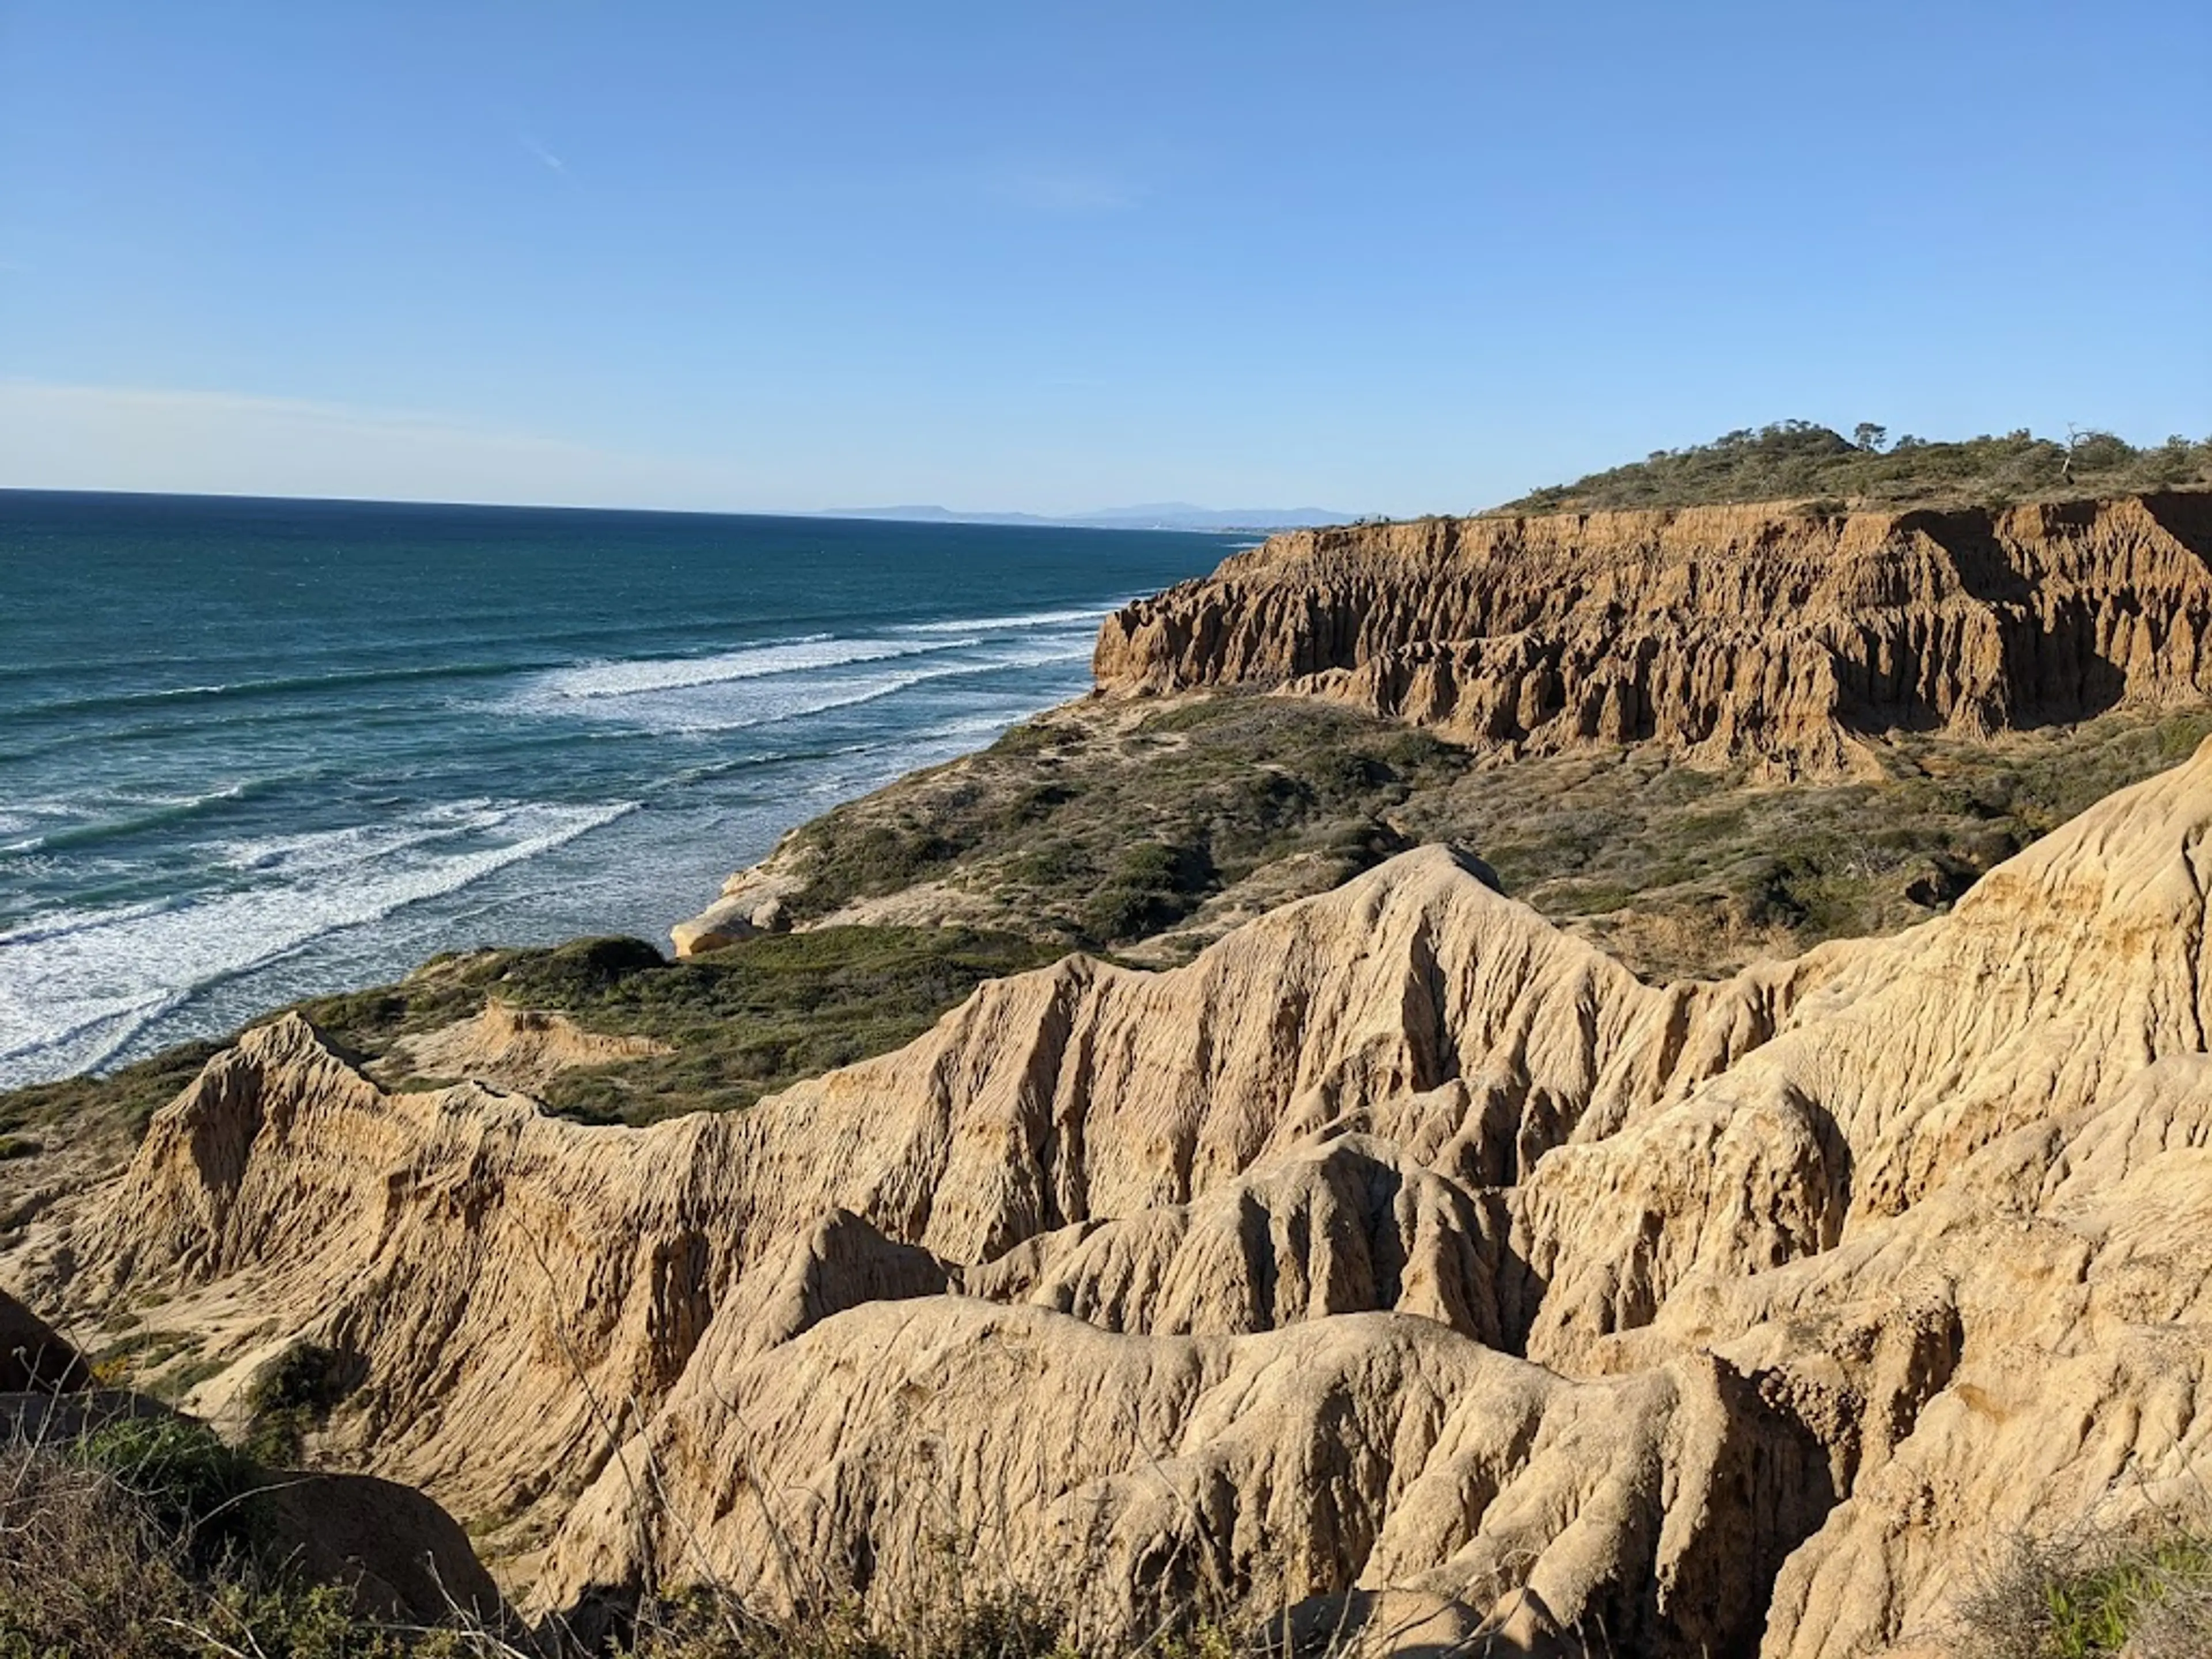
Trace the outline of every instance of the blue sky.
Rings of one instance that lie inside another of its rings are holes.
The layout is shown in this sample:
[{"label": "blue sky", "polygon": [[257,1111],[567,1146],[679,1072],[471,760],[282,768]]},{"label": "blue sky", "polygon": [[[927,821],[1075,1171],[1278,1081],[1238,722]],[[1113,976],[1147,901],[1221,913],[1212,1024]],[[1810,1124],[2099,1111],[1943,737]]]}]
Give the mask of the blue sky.
[{"label": "blue sky", "polygon": [[0,0],[0,483],[787,509],[905,501],[1065,512],[1155,499],[1403,513],[1471,508],[1650,450],[1790,416],[1939,435],[2081,422],[2144,439],[2212,431],[2212,9],[2196,0],[1864,4],[1052,3],[283,3]]}]

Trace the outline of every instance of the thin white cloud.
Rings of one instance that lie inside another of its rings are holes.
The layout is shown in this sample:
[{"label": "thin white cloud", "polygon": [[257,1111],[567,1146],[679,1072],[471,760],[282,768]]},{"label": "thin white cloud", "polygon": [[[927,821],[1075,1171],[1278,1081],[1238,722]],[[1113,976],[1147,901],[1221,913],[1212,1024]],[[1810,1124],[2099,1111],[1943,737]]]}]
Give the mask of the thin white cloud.
[{"label": "thin white cloud", "polygon": [[0,379],[0,487],[589,505],[733,506],[738,482],[707,463],[635,455],[554,437],[486,427],[433,415],[222,392],[82,386]]},{"label": "thin white cloud", "polygon": [[1142,188],[1111,173],[1091,169],[1036,164],[1022,164],[994,170],[986,179],[986,191],[994,198],[1030,211],[1059,216],[1088,216],[1123,212],[1139,205],[1146,193]]},{"label": "thin white cloud", "polygon": [[566,174],[567,166],[563,160],[526,132],[517,132],[516,140],[527,152],[535,157],[548,169],[556,173]]}]

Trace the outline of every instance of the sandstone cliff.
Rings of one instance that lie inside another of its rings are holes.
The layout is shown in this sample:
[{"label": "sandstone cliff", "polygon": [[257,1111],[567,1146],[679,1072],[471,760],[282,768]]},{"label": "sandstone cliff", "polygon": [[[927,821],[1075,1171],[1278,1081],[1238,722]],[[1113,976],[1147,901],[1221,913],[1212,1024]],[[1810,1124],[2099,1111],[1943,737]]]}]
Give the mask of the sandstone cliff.
[{"label": "sandstone cliff", "polygon": [[0,1273],[75,1329],[153,1328],[228,1365],[189,1402],[216,1416],[265,1357],[303,1336],[353,1357],[361,1384],[330,1424],[325,1452],[422,1485],[492,1541],[538,1607],[709,1574],[774,1603],[829,1578],[894,1597],[962,1534],[1014,1576],[1078,1591],[1092,1629],[1132,1631],[1201,1594],[1245,1609],[1364,1607],[1389,1629],[1495,1630],[1515,1650],[1559,1650],[1601,1627],[1616,1651],[1832,1659],[1944,1640],[1948,1608],[2002,1536],[2164,1503],[2212,1476],[2212,1074],[2205,971],[2211,744],[2187,765],[2118,795],[1990,875],[1948,917],[1711,983],[1648,986],[1431,848],[1239,928],[1182,969],[1146,974],[1080,958],[985,987],[914,1045],[729,1115],[634,1130],[576,1127],[483,1084],[394,1095],[370,1083],[295,1018],[251,1032],[164,1110],[117,1184],[45,1216]]},{"label": "sandstone cliff", "polygon": [[1553,752],[1580,744],[1652,742],[1700,757],[1753,757],[1790,774],[1846,770],[1862,735],[1899,728],[1980,734],[2000,727],[2079,720],[2122,703],[2199,700],[2212,690],[2212,493],[2182,492],[2100,502],[2047,504],[2002,511],[1873,512],[1826,519],[1751,507],[1438,520],[1292,532],[1226,562],[1212,577],[1128,605],[1103,626],[1094,659],[1099,685],[1119,693],[1222,685],[1282,689],[1341,700],[1516,753]]}]

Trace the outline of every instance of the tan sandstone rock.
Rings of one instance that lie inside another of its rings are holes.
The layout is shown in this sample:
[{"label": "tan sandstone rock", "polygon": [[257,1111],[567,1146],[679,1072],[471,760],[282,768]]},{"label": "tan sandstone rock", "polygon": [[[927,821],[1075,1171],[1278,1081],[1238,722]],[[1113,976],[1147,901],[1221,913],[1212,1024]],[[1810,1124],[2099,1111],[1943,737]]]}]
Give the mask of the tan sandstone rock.
[{"label": "tan sandstone rock", "polygon": [[1583,744],[1652,742],[1704,760],[1751,757],[1784,775],[1844,772],[1857,763],[1856,734],[1903,727],[1979,735],[2000,727],[2081,718],[2122,702],[2197,702],[2212,691],[2212,494],[2190,493],[1989,511],[1878,511],[1820,518],[1769,506],[1443,520],[1289,532],[1225,562],[1212,576],[1129,605],[1103,627],[1093,663],[1100,686],[1121,694],[1212,686],[1261,686],[1341,700],[1513,753],[1547,753]]},{"label": "tan sandstone rock", "polygon": [[494,998],[475,1016],[393,1044],[385,1063],[387,1070],[404,1076],[410,1073],[427,1077],[464,1077],[503,1089],[526,1091],[543,1089],[550,1079],[568,1069],[600,1066],[670,1052],[668,1045],[647,1036],[605,1035],[584,1030],[565,1015],[514,1006]]},{"label": "tan sandstone rock", "polygon": [[1282,1607],[1408,1607],[1426,1628],[1490,1629],[1519,1650],[1827,1658],[1948,1643],[1950,1607],[2005,1534],[2153,1504],[2212,1475],[2205,1375],[2212,1242],[2212,1082],[2203,985],[2212,746],[2186,765],[2111,799],[1991,874],[1948,917],[1713,983],[1650,987],[1430,848],[1241,927],[1182,969],[1146,974],[1079,958],[986,987],[907,1049],[795,1087],[744,1114],[632,1129],[580,1127],[479,1086],[392,1095],[360,1076],[295,1018],[251,1032],[161,1114],[119,1183],[48,1217],[0,1271],[80,1325],[144,1323],[191,1335],[235,1369],[303,1334],[358,1356],[368,1381],[331,1426],[329,1445],[492,1525],[537,1607],[711,1572],[774,1603],[831,1577],[895,1598],[955,1534],[1012,1576],[1075,1594],[1092,1631],[1132,1631],[1198,1597],[1255,1620]]}]

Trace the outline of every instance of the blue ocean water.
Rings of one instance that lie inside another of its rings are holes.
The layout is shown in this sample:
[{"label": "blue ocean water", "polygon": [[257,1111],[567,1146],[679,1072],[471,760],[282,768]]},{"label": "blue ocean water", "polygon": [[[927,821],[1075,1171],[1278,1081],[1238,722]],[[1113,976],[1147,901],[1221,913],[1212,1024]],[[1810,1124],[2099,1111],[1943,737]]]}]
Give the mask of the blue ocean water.
[{"label": "blue ocean water", "polygon": [[1117,603],[1210,568],[1239,538],[1200,535],[616,512],[0,492],[0,1086],[116,1064],[302,995],[389,980],[436,951],[623,931],[658,940],[791,826],[908,769],[981,745],[1011,722],[1084,690],[1097,620]]}]

